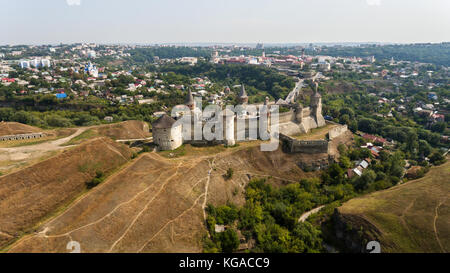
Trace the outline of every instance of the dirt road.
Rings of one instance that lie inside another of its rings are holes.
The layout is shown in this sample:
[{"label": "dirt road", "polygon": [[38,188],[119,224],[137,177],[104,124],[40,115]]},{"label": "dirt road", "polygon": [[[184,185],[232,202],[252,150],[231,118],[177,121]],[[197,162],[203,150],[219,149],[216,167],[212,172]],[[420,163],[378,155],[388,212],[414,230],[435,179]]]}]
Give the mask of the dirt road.
[{"label": "dirt road", "polygon": [[[16,147],[4,148],[0,148],[0,161],[22,163],[25,161],[40,158],[51,152],[67,148],[69,146],[60,146],[76,137],[84,132],[88,128],[79,128],[75,133],[67,137],[34,145]],[[14,167],[14,163],[10,166],[6,166],[4,169],[7,167]]]},{"label": "dirt road", "polygon": [[308,219],[307,218],[313,214],[314,214],[320,211],[324,206],[320,206],[320,207],[313,209],[301,215],[300,219],[299,217],[299,222],[303,223],[304,222]]}]

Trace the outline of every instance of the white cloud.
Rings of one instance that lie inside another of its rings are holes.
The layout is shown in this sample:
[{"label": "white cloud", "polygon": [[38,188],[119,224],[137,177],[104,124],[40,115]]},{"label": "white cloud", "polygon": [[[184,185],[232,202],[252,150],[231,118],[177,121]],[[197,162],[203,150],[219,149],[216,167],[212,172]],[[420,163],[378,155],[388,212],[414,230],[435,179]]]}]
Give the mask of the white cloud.
[{"label": "white cloud", "polygon": [[70,6],[80,6],[81,4],[81,0],[66,0],[67,4]]},{"label": "white cloud", "polygon": [[381,0],[366,0],[366,3],[370,6],[380,6],[381,4]]}]

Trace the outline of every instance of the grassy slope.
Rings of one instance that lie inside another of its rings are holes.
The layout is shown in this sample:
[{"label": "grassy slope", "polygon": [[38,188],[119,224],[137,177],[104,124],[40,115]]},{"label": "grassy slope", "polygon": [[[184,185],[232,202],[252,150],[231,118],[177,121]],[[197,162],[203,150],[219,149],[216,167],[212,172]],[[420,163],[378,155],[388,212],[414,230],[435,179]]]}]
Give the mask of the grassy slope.
[{"label": "grassy slope", "polygon": [[449,201],[450,191],[450,161],[443,165],[432,169],[424,178],[406,183],[390,189],[351,200],[338,209],[342,215],[352,215],[364,218],[381,231],[381,243],[383,252],[450,252],[450,205]]},{"label": "grassy slope", "polygon": [[0,249],[4,247],[24,234],[30,232],[33,227],[56,210],[65,205],[85,190],[85,183],[93,179],[97,171],[101,171],[107,175],[130,160],[131,152],[127,146],[116,143],[106,138],[97,138],[49,159],[43,161],[19,171],[0,178]]}]

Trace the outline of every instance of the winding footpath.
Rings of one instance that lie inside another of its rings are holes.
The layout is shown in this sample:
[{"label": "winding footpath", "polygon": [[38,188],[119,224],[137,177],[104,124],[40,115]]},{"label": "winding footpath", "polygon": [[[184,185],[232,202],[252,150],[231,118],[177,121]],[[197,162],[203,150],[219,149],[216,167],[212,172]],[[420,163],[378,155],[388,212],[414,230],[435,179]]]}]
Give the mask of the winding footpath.
[{"label": "winding footpath", "polygon": [[302,214],[298,221],[300,223],[302,223],[306,221],[309,216],[318,212],[325,207],[323,206],[319,206],[321,207],[318,207]]}]

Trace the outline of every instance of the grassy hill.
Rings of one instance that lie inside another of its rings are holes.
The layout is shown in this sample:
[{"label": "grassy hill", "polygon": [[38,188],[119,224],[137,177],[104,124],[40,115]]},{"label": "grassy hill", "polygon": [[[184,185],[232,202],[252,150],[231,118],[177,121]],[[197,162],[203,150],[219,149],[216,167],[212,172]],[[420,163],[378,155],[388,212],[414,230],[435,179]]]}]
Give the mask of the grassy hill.
[{"label": "grassy hill", "polygon": [[43,130],[39,128],[15,122],[0,122],[0,136],[8,135],[25,134],[42,132]]},{"label": "grassy hill", "polygon": [[0,178],[0,250],[27,233],[32,232],[34,227],[44,220],[50,217],[63,208],[86,190],[86,183],[92,180],[98,172],[109,174],[130,160],[132,153],[130,149],[125,145],[117,143],[107,138],[96,138],[72,149],[67,150],[56,156]]},{"label": "grassy hill", "polygon": [[[297,154],[293,155],[285,154],[279,149],[273,152],[262,152],[259,146],[252,143],[244,143],[238,147],[228,149],[220,148],[221,152],[214,153],[218,147],[195,148],[187,145],[188,154],[174,158],[166,158],[164,153],[144,153],[125,167],[108,178],[99,186],[71,204],[69,209],[65,210],[52,220],[37,227],[35,233],[30,234],[10,247],[8,252],[67,252],[66,245],[69,237],[81,243],[83,252],[202,252],[202,238],[206,233],[204,208],[208,203],[217,206],[231,203],[242,206],[245,201],[244,195],[245,187],[250,179],[258,177],[267,178],[270,184],[279,185],[295,182],[302,178],[313,177],[315,173],[305,173],[298,167],[297,162],[315,159],[312,155]],[[230,167],[235,171],[231,179],[225,179],[224,176]]]},{"label": "grassy hill", "polygon": [[345,243],[346,247],[356,251],[363,249],[368,240],[378,240],[381,244],[382,252],[450,252],[450,161],[442,165],[434,168],[423,178],[400,185],[387,190],[373,193],[363,197],[350,200],[337,210],[335,214],[335,224],[336,234],[339,240]]}]

